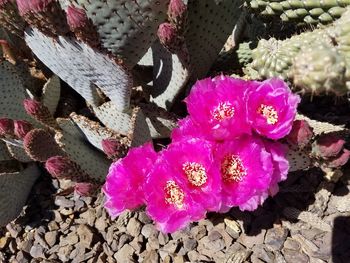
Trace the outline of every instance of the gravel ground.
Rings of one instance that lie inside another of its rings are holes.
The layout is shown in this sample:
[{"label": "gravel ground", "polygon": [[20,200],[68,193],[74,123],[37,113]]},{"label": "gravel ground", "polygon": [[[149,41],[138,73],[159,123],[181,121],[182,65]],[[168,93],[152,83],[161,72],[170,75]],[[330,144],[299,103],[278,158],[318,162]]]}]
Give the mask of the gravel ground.
[{"label": "gravel ground", "polygon": [[91,197],[82,197],[72,194],[57,194],[58,185],[65,182],[53,181],[46,176],[42,177],[33,188],[30,199],[23,215],[0,231],[0,262],[70,262],[74,263],[83,262],[177,262],[229,262],[236,263],[247,262],[260,263],[264,262],[295,263],[350,262],[350,171],[349,169],[337,184],[324,181],[321,173],[317,170],[311,170],[306,172],[290,174],[288,180],[282,184],[280,193],[276,197],[268,199],[264,206],[253,212],[244,212],[234,209],[225,214],[208,214],[207,219],[192,224],[185,229],[169,235],[165,235],[156,230],[142,208],[135,212],[126,212],[112,222],[102,207],[103,196]]}]

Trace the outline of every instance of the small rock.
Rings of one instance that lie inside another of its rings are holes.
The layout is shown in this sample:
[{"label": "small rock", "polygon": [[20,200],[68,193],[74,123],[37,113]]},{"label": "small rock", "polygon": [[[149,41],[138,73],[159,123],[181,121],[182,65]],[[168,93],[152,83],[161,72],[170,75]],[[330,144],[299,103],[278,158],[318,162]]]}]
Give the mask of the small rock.
[{"label": "small rock", "polygon": [[73,246],[69,246],[71,245],[67,246],[63,246],[59,247],[57,254],[58,256],[62,263],[63,262],[68,262],[70,260],[69,256],[72,250],[73,250]]},{"label": "small rock", "polygon": [[170,240],[172,241],[168,241],[170,242],[168,243],[162,248],[160,249],[163,251],[169,254],[175,253],[176,250],[178,246],[178,242],[173,240]]},{"label": "small rock", "polygon": [[107,226],[106,219],[103,217],[99,217],[101,218],[97,218],[95,222],[95,226],[97,230],[98,229],[100,232],[104,232]]},{"label": "small rock", "polygon": [[85,225],[79,225],[77,232],[78,235],[80,240],[80,244],[87,248],[91,248],[92,246],[95,241],[96,237],[94,233],[89,226]]},{"label": "small rock", "polygon": [[177,263],[184,263],[185,261],[184,257],[182,256],[175,256],[174,261],[172,262]]},{"label": "small rock", "polygon": [[190,262],[200,262],[198,261],[199,257],[199,253],[198,252],[193,250],[194,251],[190,251],[187,253],[188,259],[189,257]]},{"label": "small rock", "polygon": [[65,208],[61,210],[60,209],[60,213],[65,216],[68,216],[73,214],[74,212],[75,211],[71,208]]},{"label": "small rock", "polygon": [[[70,232],[67,236],[61,238],[61,240],[60,245],[63,246],[70,245],[74,245],[78,243],[79,239],[78,235],[74,232]],[[85,240],[86,242],[86,239]]]},{"label": "small rock", "polygon": [[253,252],[253,254],[251,256],[252,262],[253,260],[254,259],[259,259],[264,261],[262,262],[274,262],[274,254],[271,252],[265,249],[265,246],[260,244],[261,245],[254,246],[252,250]]},{"label": "small rock", "polygon": [[19,242],[18,244],[18,248],[23,251],[27,253],[30,253],[30,251],[33,245],[33,241],[31,238],[30,240],[26,240],[22,242]]},{"label": "small rock", "polygon": [[70,200],[69,200],[63,196],[56,196],[55,201],[55,205],[56,205],[60,207],[66,208],[70,208],[74,207],[74,201]]},{"label": "small rock", "polygon": [[159,232],[158,239],[158,241],[160,245],[164,245],[169,242],[169,237],[168,235],[161,232]]},{"label": "small rock", "polygon": [[269,249],[272,251],[276,250],[280,250],[282,248],[285,241],[288,235],[288,231],[286,228],[280,227],[276,227],[278,228],[272,228],[267,231],[265,239],[265,243],[268,249]]},{"label": "small rock", "polygon": [[54,221],[50,221],[48,225],[49,232],[50,231],[54,231],[59,229],[59,228],[58,224]]},{"label": "small rock", "polygon": [[213,230],[208,233],[208,237],[210,241],[214,241],[218,239],[221,239],[222,237],[222,236],[217,230]]},{"label": "small rock", "polygon": [[148,245],[146,245],[149,250],[155,250],[159,249],[160,245],[159,247],[159,242],[158,238],[157,238],[153,236],[152,235],[149,239],[148,237],[147,244]]},{"label": "small rock", "polygon": [[129,234],[135,237],[136,237],[140,234],[142,226],[140,222],[136,219],[135,218],[131,218],[128,223],[127,226],[127,230]]},{"label": "small rock", "polygon": [[141,233],[145,238],[149,238],[151,236],[157,236],[158,234],[158,232],[153,224],[147,224],[143,226]]},{"label": "small rock", "polygon": [[286,241],[284,243],[284,248],[297,251],[300,250],[301,246],[300,243],[289,237],[288,237]]},{"label": "small rock", "polygon": [[3,236],[5,237],[1,237],[0,240],[0,249],[4,249],[8,244],[10,242],[11,238],[7,236]]},{"label": "small rock", "polygon": [[296,263],[294,262],[303,263],[307,263],[309,262],[309,258],[306,254],[293,250],[284,248],[283,251],[284,257],[286,262],[289,263]]},{"label": "small rock", "polygon": [[44,251],[43,247],[42,247],[38,244],[33,246],[32,246],[30,250],[30,255],[34,258],[45,258]]},{"label": "small rock", "polygon": [[152,221],[147,215],[144,211],[140,211],[138,214],[138,219],[141,223],[145,224],[149,224],[153,222]]},{"label": "small rock", "polygon": [[256,235],[252,236],[249,236],[245,234],[243,234],[238,238],[238,242],[239,242],[244,245],[244,246],[248,248],[252,248],[255,245],[263,244],[265,235],[266,234],[266,230],[264,229],[262,229],[260,233]]},{"label": "small rock", "polygon": [[197,247],[198,243],[195,239],[190,238],[186,238],[183,242],[183,245],[186,251],[190,251],[195,249]]},{"label": "small rock", "polygon": [[142,262],[147,263],[152,263],[159,262],[159,258],[158,253],[154,250],[150,250],[152,251],[148,251],[145,257]]},{"label": "small rock", "polygon": [[128,243],[134,238],[130,235],[128,234],[124,234],[120,236],[119,240],[118,249],[120,249],[123,245],[124,247],[124,244]]},{"label": "small rock", "polygon": [[13,238],[16,238],[22,230],[22,228],[18,225],[14,225],[11,223],[10,223],[6,225],[6,228],[10,234]]},{"label": "small rock", "polygon": [[45,240],[47,243],[49,247],[51,247],[56,243],[57,237],[57,231],[52,231],[45,233],[45,237],[44,235]]},{"label": "small rock", "polygon": [[29,259],[27,255],[22,251],[19,251],[16,256],[16,259],[18,263],[29,263]]},{"label": "small rock", "polygon": [[114,257],[118,263],[129,263],[132,258],[133,255],[135,251],[129,244],[125,244],[121,249],[114,254]]},{"label": "small rock", "polygon": [[207,231],[204,225],[199,225],[197,226],[196,226],[191,229],[191,233],[193,237],[197,240],[199,240],[204,237],[207,233]]}]

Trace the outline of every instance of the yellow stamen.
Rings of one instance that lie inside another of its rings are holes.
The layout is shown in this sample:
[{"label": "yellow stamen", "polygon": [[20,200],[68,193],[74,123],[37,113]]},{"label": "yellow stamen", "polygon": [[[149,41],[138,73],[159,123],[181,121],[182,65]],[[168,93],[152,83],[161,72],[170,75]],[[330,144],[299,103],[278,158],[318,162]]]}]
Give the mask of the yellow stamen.
[{"label": "yellow stamen", "polygon": [[174,181],[170,180],[171,181],[167,181],[167,183],[164,189],[165,193],[165,199],[166,203],[174,205],[178,210],[181,210],[183,208],[184,204],[184,196],[185,198],[184,192]]},{"label": "yellow stamen", "polygon": [[243,180],[244,176],[248,175],[247,174],[246,168],[244,166],[241,159],[238,156],[234,155],[229,155],[224,158],[224,159],[221,166],[221,171],[224,182],[225,181],[233,182],[231,181],[239,182]]},{"label": "yellow stamen", "polygon": [[269,105],[261,104],[258,110],[258,113],[265,117],[268,124],[273,125],[277,123],[278,121],[278,114],[274,107]]},{"label": "yellow stamen", "polygon": [[207,175],[205,169],[205,167],[198,163],[194,162],[187,162],[183,164],[183,170],[185,173],[189,181],[192,185],[200,187],[201,186],[206,183],[207,179]]}]

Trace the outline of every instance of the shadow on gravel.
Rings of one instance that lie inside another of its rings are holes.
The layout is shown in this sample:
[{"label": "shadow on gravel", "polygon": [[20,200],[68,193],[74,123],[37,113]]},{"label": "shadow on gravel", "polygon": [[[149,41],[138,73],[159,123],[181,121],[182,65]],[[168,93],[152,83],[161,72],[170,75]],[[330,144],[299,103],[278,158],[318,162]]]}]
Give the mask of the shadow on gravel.
[{"label": "shadow on gravel", "polygon": [[346,263],[350,262],[350,216],[341,216],[334,219],[334,227],[332,237],[332,255],[333,263]]}]

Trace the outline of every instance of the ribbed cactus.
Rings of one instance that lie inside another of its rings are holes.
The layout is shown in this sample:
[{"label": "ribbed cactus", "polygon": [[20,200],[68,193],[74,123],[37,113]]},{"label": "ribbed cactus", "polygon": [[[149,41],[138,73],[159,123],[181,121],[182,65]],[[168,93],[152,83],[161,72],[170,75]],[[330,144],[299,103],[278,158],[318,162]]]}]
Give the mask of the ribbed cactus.
[{"label": "ribbed cactus", "polygon": [[[292,80],[295,85],[304,93],[316,95],[332,93],[339,96],[347,94],[350,87],[350,57],[349,53],[350,47],[350,10],[348,10],[335,22],[331,25],[325,28],[316,29],[313,31],[302,33],[285,40],[277,40],[274,38],[259,41],[257,48],[252,51],[253,62],[247,66],[246,73],[259,78],[267,78],[276,76]],[[249,73],[252,68],[254,73]]]},{"label": "ribbed cactus", "polygon": [[284,21],[293,22],[298,21],[302,21],[306,23],[313,24],[321,23],[323,24],[331,22],[335,20],[341,16],[346,10],[346,6],[350,5],[350,0],[321,0],[323,1],[315,0],[250,0],[246,0],[247,5],[252,9],[260,14],[265,16],[278,15]]}]

